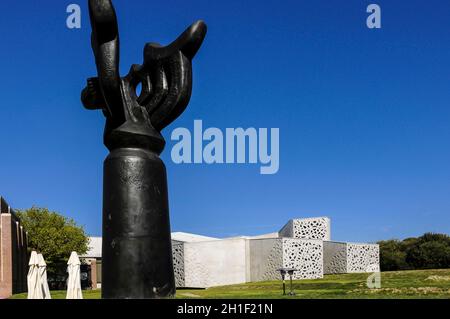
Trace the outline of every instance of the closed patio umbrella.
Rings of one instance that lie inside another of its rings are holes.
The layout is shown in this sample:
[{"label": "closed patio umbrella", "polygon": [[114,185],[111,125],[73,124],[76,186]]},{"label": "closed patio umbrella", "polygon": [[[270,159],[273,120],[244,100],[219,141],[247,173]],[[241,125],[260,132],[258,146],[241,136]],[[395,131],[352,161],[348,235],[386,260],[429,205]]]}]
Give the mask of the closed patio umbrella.
[{"label": "closed patio umbrella", "polygon": [[69,273],[68,281],[67,286],[67,290],[66,299],[83,299],[81,290],[80,267],[81,263],[76,252],[72,252],[67,264],[68,264],[67,272]]},{"label": "closed patio umbrella", "polygon": [[27,280],[28,292],[27,299],[43,299],[43,293],[41,283],[39,268],[39,260],[38,255],[36,251],[32,251],[29,263],[29,271],[27,276]]},{"label": "closed patio umbrella", "polygon": [[47,277],[46,263],[44,259],[42,254],[38,254],[38,262],[39,272],[41,283],[41,287],[44,299],[51,299],[51,297],[48,284]]}]

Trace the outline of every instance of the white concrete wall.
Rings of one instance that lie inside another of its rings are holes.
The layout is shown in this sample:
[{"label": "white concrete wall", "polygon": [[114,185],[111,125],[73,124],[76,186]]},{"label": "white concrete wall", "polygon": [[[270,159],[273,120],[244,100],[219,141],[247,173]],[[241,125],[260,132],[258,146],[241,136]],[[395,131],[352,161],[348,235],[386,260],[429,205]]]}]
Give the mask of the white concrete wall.
[{"label": "white concrete wall", "polygon": [[324,274],[342,274],[347,272],[347,244],[343,242],[337,242],[323,241],[324,259]]},{"label": "white concrete wall", "polygon": [[184,281],[185,287],[198,288],[244,283],[247,281],[247,244],[245,239],[227,239],[223,240],[184,243]]},{"label": "white concrete wall", "polygon": [[294,236],[294,231],[293,220],[289,220],[283,227],[279,232],[279,237],[284,237],[293,238]]},{"label": "white concrete wall", "polygon": [[249,281],[255,282],[259,281],[274,280],[280,279],[280,274],[278,269],[283,267],[283,258],[282,239],[256,239],[249,241],[250,259],[249,263],[250,273]]}]

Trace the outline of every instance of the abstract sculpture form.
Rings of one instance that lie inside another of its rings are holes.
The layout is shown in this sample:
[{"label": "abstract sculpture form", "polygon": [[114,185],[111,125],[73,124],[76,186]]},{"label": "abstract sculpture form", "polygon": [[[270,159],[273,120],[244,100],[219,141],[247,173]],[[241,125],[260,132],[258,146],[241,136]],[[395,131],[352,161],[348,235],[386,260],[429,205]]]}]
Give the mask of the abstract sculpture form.
[{"label": "abstract sculpture form", "polygon": [[[161,298],[174,296],[175,290],[171,245],[166,173],[164,164],[159,157],[166,143],[160,132],[184,112],[190,99],[192,87],[192,60],[201,45],[206,34],[206,25],[201,21],[194,23],[171,44],[164,47],[154,43],[145,44],[143,64],[132,66],[127,76],[121,78],[119,71],[119,40],[117,19],[111,0],[88,0],[92,31],[92,47],[95,57],[98,77],[88,79],[87,86],[82,93],[82,102],[87,109],[101,109],[106,117],[104,143],[110,152],[104,163],[103,220],[102,273],[102,298]],[[135,92],[140,83],[142,87],[141,94]]]}]

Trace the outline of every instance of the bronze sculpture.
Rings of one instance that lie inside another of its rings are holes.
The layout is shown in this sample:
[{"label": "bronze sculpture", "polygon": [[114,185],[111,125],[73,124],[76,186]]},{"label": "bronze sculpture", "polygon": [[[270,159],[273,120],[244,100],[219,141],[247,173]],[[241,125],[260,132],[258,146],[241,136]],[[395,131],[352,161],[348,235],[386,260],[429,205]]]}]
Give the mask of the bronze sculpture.
[{"label": "bronze sculpture", "polygon": [[[192,87],[192,60],[200,47],[206,34],[206,26],[201,20],[193,24],[168,46],[151,43],[146,44],[144,50],[144,60],[142,65],[133,65],[125,78],[119,75],[119,39],[117,19],[111,0],[88,0],[92,31],[91,43],[96,62],[98,77],[88,79],[87,87],[82,92],[82,104],[89,109],[101,109],[106,117],[104,144],[111,151],[104,164],[102,275],[102,298],[161,298],[173,296],[175,292],[167,192],[167,181],[165,167],[159,156],[166,144],[160,132],[184,111],[190,99]],[[142,85],[141,94],[136,94],[138,84]]]}]

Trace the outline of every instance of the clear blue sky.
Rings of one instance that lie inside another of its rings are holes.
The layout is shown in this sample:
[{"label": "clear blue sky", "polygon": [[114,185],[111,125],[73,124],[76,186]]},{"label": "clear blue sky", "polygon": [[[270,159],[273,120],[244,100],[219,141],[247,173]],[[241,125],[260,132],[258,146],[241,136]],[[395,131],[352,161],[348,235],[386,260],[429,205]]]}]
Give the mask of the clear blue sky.
[{"label": "clear blue sky", "polygon": [[[332,237],[337,240],[365,241],[416,236],[428,231],[450,233],[450,2],[441,0],[403,1],[304,1],[300,0],[228,1],[195,0],[187,1],[135,1],[115,0],[121,35],[121,73],[126,74],[131,63],[141,63],[144,43],[152,41],[167,44],[195,19],[205,19],[209,28],[207,38],[194,63],[194,91],[189,107],[179,120],[164,131],[168,144],[162,157],[167,163],[172,230],[215,236],[276,232],[288,219],[298,217],[329,216],[332,220]],[[102,164],[107,152],[102,143],[104,120],[101,112],[83,110],[79,97],[86,78],[96,74],[89,39],[90,29],[85,1],[0,1],[0,72],[0,192],[14,208],[46,207],[72,217],[92,235],[101,235]],[[259,175],[259,165],[174,165],[170,158],[170,132],[177,127],[192,127],[194,119],[202,119],[205,127],[280,127],[280,169],[277,175]],[[82,29],[67,30],[65,8],[70,3],[79,3],[83,11]],[[370,30],[365,26],[367,4],[376,2],[382,7],[382,30]]]}]

